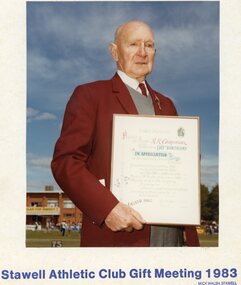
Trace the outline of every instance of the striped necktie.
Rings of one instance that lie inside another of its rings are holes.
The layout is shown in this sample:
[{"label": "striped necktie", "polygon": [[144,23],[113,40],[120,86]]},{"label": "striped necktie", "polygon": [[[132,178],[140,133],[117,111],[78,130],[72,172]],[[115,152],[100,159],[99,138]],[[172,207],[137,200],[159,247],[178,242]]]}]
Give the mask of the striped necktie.
[{"label": "striped necktie", "polygon": [[140,83],[139,85],[139,89],[140,88],[143,95],[147,97],[147,93],[146,88],[144,83]]}]

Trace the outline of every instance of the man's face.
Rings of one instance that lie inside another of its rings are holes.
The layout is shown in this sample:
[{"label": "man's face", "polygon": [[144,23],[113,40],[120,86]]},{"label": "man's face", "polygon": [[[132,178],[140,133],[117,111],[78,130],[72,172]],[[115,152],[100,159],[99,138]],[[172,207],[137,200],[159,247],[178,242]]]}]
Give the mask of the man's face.
[{"label": "man's face", "polygon": [[122,71],[132,78],[134,78],[141,82],[145,79],[148,74],[151,73],[155,55],[154,37],[152,32],[150,28],[146,25],[144,23],[132,22],[123,27],[118,36],[116,42],[112,47],[113,49],[111,52],[114,59],[117,63],[117,67]]}]

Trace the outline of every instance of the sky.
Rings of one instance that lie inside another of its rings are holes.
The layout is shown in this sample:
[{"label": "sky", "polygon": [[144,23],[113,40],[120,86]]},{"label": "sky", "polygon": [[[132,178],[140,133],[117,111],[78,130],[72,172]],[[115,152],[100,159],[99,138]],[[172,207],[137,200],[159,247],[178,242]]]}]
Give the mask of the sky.
[{"label": "sky", "polygon": [[78,85],[93,81],[104,79],[110,79],[116,71],[116,67],[108,50],[108,45],[113,39],[115,30],[120,24],[132,20],[139,20],[147,22],[154,30],[157,53],[152,74],[148,76],[147,80],[154,89],[170,97],[174,102],[179,114],[183,116],[199,116],[201,126],[200,131],[201,153],[201,183],[206,185],[210,189],[218,183],[219,101],[219,3],[209,1],[187,2],[183,1],[173,2],[162,2],[27,2],[27,191],[35,191],[44,190],[45,185],[54,185],[55,189],[59,189],[52,176],[50,165],[55,143],[59,136],[66,104],[74,89]]}]

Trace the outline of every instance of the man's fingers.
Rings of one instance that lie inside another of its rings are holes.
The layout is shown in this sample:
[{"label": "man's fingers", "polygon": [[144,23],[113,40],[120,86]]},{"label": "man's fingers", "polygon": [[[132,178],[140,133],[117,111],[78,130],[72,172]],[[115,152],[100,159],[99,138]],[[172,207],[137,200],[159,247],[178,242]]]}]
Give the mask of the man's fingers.
[{"label": "man's fingers", "polygon": [[132,226],[131,226],[129,227],[128,227],[122,230],[123,231],[128,232],[130,232],[128,233],[133,232],[133,230],[134,230]]},{"label": "man's fingers", "polygon": [[138,212],[133,209],[131,209],[131,212],[132,214],[140,223],[145,224],[146,222]]},{"label": "man's fingers", "polygon": [[118,203],[115,208],[112,209],[112,210],[107,217],[105,221],[106,225],[113,231],[118,231],[123,230],[129,232],[133,231],[133,229],[138,230],[142,229],[145,222],[139,213],[134,210],[130,207],[122,203]]},{"label": "man's fingers", "polygon": [[143,228],[143,224],[133,216],[133,218],[132,227],[136,230],[141,230]]}]

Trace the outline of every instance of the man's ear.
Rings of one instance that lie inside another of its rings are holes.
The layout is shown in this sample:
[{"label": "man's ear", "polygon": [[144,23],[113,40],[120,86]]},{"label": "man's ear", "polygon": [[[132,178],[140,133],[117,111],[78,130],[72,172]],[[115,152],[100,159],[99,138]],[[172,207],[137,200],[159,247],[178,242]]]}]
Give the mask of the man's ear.
[{"label": "man's ear", "polygon": [[109,46],[109,50],[111,54],[113,59],[117,62],[118,61],[118,57],[117,46],[115,43],[110,43]]}]

